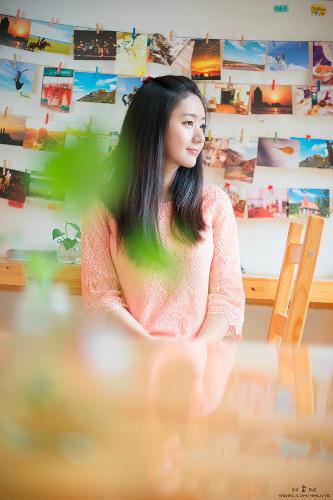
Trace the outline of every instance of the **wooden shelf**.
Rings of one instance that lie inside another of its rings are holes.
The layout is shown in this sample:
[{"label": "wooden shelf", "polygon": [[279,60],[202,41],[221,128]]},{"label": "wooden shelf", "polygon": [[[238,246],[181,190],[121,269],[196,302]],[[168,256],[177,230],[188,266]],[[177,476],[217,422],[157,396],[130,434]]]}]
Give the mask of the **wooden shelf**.
[{"label": "wooden shelf", "polygon": [[[277,284],[277,277],[264,277],[243,275],[243,281],[247,303],[254,304],[269,305],[273,303],[275,296]],[[18,291],[24,288],[26,280],[30,278],[26,274],[23,262],[0,259],[0,290],[5,290]],[[314,281],[310,301],[310,305],[314,307],[333,308],[333,280],[321,280],[319,281]],[[79,265],[62,265],[57,275],[56,281],[65,283],[68,286],[71,293],[77,295],[81,295],[81,277]]]}]

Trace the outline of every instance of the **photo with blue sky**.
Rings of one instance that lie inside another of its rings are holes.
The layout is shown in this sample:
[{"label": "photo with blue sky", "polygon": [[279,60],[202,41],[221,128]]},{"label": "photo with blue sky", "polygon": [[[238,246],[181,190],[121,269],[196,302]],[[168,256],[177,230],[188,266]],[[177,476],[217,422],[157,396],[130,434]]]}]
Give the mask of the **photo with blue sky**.
[{"label": "photo with blue sky", "polygon": [[0,61],[0,91],[20,91],[27,95],[31,95],[33,80],[36,68],[35,64],[16,62],[16,66],[14,69],[13,61],[2,59]]},{"label": "photo with blue sky", "polygon": [[78,101],[106,103],[113,104],[115,101],[115,96],[117,85],[117,75],[113,74],[105,74],[93,72],[87,72],[75,71],[74,75],[73,96],[73,100]]},{"label": "photo with blue sky", "polygon": [[317,215],[325,217],[329,217],[329,189],[298,188],[290,188],[288,191],[289,217],[295,218],[296,217],[305,217],[311,215]]},{"label": "photo with blue sky", "polygon": [[125,106],[129,104],[131,98],[134,94],[141,86],[142,82],[140,77],[118,77],[116,96],[117,102],[122,102]]},{"label": "photo with blue sky", "polygon": [[243,70],[247,70],[264,71],[265,67],[266,49],[266,42],[258,41],[242,41],[224,40],[223,67],[225,68]]},{"label": "photo with blue sky", "polygon": [[[333,140],[319,139],[310,139],[295,137],[291,138],[297,140],[298,140],[300,144],[300,158],[299,165],[300,167],[319,168],[333,168]],[[330,148],[330,154],[328,153]]]},{"label": "photo with blue sky", "polygon": [[[30,50],[40,52],[42,51],[65,54],[70,54],[72,49],[74,26],[56,23],[54,23],[52,27],[49,22],[39,21],[32,21],[27,48]],[[42,39],[45,39],[46,43],[40,43]]]},{"label": "photo with blue sky", "polygon": [[273,71],[300,70],[309,70],[309,46],[308,42],[285,41],[269,41],[267,49],[268,55],[268,70]]}]

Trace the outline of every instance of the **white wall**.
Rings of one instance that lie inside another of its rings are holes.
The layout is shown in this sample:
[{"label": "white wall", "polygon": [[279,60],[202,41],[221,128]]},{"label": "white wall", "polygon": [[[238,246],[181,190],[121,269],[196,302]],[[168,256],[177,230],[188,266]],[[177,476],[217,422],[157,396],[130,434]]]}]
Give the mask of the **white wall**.
[{"label": "white wall", "polygon": [[[1,12],[14,15],[19,7],[23,17],[48,21],[54,16],[64,23],[94,28],[97,21],[102,27],[117,30],[131,30],[133,26],[145,32],[155,31],[165,33],[174,30],[175,36],[204,37],[208,31],[210,37],[239,39],[243,33],[245,39],[290,40],[329,40],[333,38],[333,2],[326,2],[328,11],[325,17],[319,18],[310,15],[310,0],[292,0],[289,14],[273,14],[273,1],[261,0],[250,2],[246,0],[213,0],[208,3],[197,0],[170,1],[166,2],[148,0],[115,2],[82,0],[52,2],[48,0],[21,1],[14,4],[8,0],[1,0]],[[272,136],[277,130],[279,137],[302,136],[310,134],[314,137],[333,138],[333,120],[329,117],[263,116],[239,116],[212,114],[210,126],[213,134],[239,137],[241,128],[245,128],[245,137]],[[10,247],[52,248],[51,230],[64,215],[48,210],[42,210],[47,206],[45,202],[28,199],[23,210],[8,207],[7,202],[0,199],[0,231],[6,234],[6,240],[0,248],[0,254]],[[265,220],[243,220],[238,222],[242,263],[249,274],[278,274],[289,221]],[[95,70],[96,63],[88,61],[73,61],[71,57],[60,57],[55,54],[37,54],[0,46],[0,58],[12,58],[15,51],[18,61],[34,62],[41,65],[34,86],[34,93],[30,102],[24,102],[12,93],[0,93],[1,110],[8,105],[10,113],[44,118],[45,110],[39,107],[42,70],[42,65],[58,65],[61,59],[64,67]],[[304,169],[297,170],[256,168],[255,184],[259,186],[294,187],[328,187],[333,191],[333,172]],[[109,130],[119,128],[124,112],[122,106],[84,103],[74,103],[69,116],[50,112],[50,120],[80,121],[94,114]],[[0,145],[0,166],[5,158],[11,167],[17,169],[36,168],[50,154],[11,146]],[[333,217],[326,221],[325,231],[316,272],[317,277],[333,277],[333,261],[331,254],[333,235]],[[295,84],[310,82],[309,74],[302,72],[274,74],[276,82]],[[258,81],[270,83],[274,75],[270,74],[257,75],[246,72],[233,73],[233,81],[245,82]],[[224,184],[223,174],[214,170],[206,173],[206,181]],[[155,64],[149,64],[148,74],[154,75],[170,71],[166,68]],[[98,62],[100,72],[113,70],[114,62]],[[229,72],[224,71],[223,80],[228,81]]]}]

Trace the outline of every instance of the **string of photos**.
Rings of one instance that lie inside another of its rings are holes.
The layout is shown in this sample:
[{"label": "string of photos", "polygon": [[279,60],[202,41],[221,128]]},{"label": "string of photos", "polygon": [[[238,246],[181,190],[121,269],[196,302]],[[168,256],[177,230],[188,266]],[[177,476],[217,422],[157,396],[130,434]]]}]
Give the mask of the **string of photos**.
[{"label": "string of photos", "polygon": [[[333,116],[333,42],[273,41],[233,40],[210,39],[208,34],[203,38],[175,37],[172,31],[169,35],[137,33],[135,28],[130,32],[104,30],[98,23],[95,29],[77,29],[73,26],[57,23],[54,18],[49,22],[21,18],[18,10],[16,16],[0,15],[0,44],[31,52],[55,53],[73,57],[75,60],[114,61],[114,72],[101,73],[97,64],[95,71],[79,71],[63,67],[62,61],[55,67],[17,61],[15,52],[12,60],[0,59],[0,91],[13,91],[26,100],[31,97],[34,74],[38,67],[43,67],[42,87],[40,104],[46,111],[44,120],[11,115],[6,107],[0,118],[0,143],[57,153],[72,143],[87,126],[83,124],[69,125],[57,120],[49,120],[49,112],[70,113],[72,102],[93,102],[107,105],[118,104],[126,107],[141,84],[149,63],[161,64],[196,81],[207,101],[209,112],[241,115],[256,114],[280,115],[284,114]],[[256,166],[291,168],[305,167],[310,168],[333,169],[333,140],[293,137],[287,139],[262,137],[244,141],[242,128],[240,138],[214,138],[209,129],[203,152],[204,167],[224,169],[225,189],[232,201],[237,217],[291,217],[315,214],[329,217],[329,189],[292,189],[258,188],[252,186]],[[11,169],[5,163],[0,176],[0,197],[6,198],[12,206],[23,206],[26,196],[47,198],[49,180],[40,172],[22,172]],[[302,71],[311,76],[312,84],[292,86],[278,82],[273,78],[271,84],[239,84],[233,82],[230,75],[227,83],[220,82],[223,69],[257,73],[258,77],[265,72],[282,72]],[[96,131],[102,152],[109,153],[117,142],[118,131]],[[247,188],[231,185],[229,181],[241,181]],[[312,69],[309,63],[312,50]],[[92,116],[88,125],[92,127]]]}]

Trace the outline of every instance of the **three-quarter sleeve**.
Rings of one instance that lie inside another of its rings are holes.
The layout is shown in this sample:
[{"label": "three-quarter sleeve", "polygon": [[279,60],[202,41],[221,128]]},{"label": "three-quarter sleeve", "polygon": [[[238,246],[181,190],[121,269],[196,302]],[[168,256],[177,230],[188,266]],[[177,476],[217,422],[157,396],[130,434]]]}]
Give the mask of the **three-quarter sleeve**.
[{"label": "three-quarter sleeve", "polygon": [[212,223],[213,229],[214,251],[211,267],[209,284],[208,307],[207,314],[212,315],[224,314],[229,322],[229,326],[226,335],[231,335],[237,338],[241,338],[244,316],[245,300],[240,263],[239,248],[236,222],[232,206],[228,196],[220,188],[216,188],[216,203],[215,203]]},{"label": "three-quarter sleeve", "polygon": [[81,270],[82,294],[84,305],[90,309],[98,311],[109,312],[126,306],[115,268],[112,260],[110,246],[110,229],[108,221],[110,217],[108,211],[102,204],[98,204],[93,210],[91,214],[85,218],[82,224],[82,237]]}]

